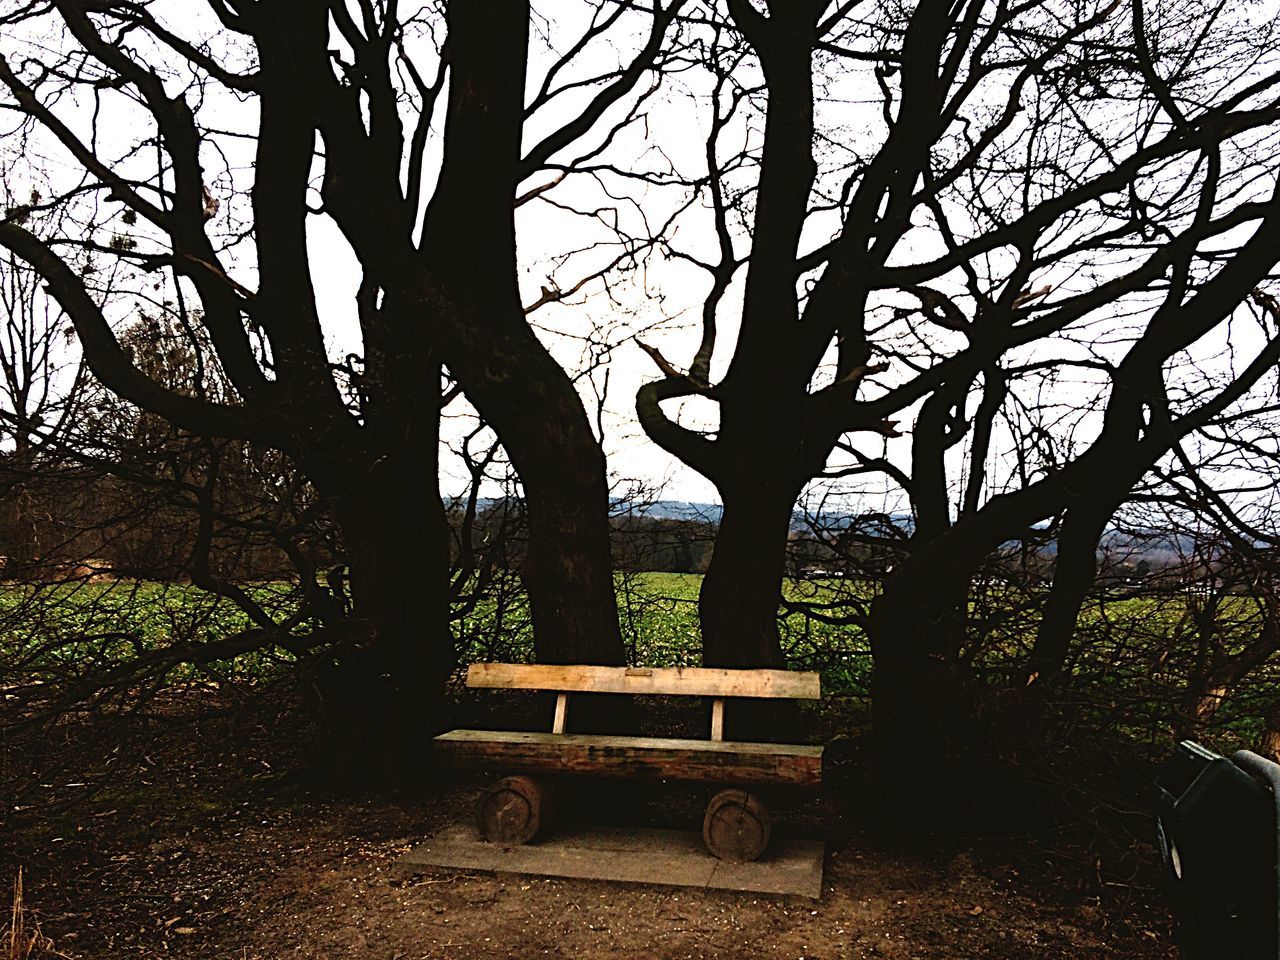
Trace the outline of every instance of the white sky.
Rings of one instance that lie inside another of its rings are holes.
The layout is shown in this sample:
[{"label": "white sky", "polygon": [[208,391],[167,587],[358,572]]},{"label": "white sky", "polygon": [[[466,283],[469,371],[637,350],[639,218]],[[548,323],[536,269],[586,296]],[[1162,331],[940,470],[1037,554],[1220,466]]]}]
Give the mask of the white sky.
[{"label": "white sky", "polygon": [[[657,376],[651,360],[634,344],[635,335],[657,346],[677,367],[687,366],[699,338],[698,316],[710,279],[680,261],[652,258],[643,270],[605,285],[595,281],[565,304],[548,306],[532,316],[547,346],[572,373],[587,367],[582,337],[597,327],[608,329],[609,361],[578,385],[592,420],[607,375],[602,439],[612,472],[622,483],[637,479],[666,499],[716,502],[714,485],[649,442],[635,422],[634,397],[639,384]],[[620,164],[659,165],[668,156],[684,174],[702,175],[708,78],[690,73],[672,82],[650,106],[646,123],[625,131],[611,150]],[[590,256],[557,268],[552,260],[566,250],[603,237],[539,198],[518,210],[520,278],[526,304],[537,299],[542,284],[570,287],[582,276]],[[333,358],[360,350],[354,296],[360,277],[355,258],[330,220],[313,216],[309,225],[317,300]],[[857,68],[822,86],[821,129],[840,149],[854,153],[874,147],[880,133],[879,102],[866,68]],[[240,189],[248,188],[252,173],[252,141],[230,136],[210,136],[201,158],[215,194],[234,180]],[[59,146],[45,141],[3,144],[11,171],[28,171],[32,180],[65,186],[76,174]],[[1102,382],[1076,370],[1057,385],[1050,399],[1064,408],[1061,430],[1079,430],[1086,440],[1091,428],[1070,415],[1098,393]],[[159,0],[151,12],[183,35],[224,43],[215,22],[191,3]],[[590,178],[571,177],[545,195],[556,203],[613,204],[630,223],[639,215],[631,203],[610,200]],[[200,116],[206,125],[253,132],[257,107],[224,94],[208,103]],[[734,342],[742,285],[741,271],[719,311],[720,332],[712,379],[724,372]],[[123,156],[141,128],[132,126],[144,115],[131,113],[117,98],[109,109],[120,111],[119,144],[103,143],[103,154],[119,153],[121,165],[145,162]],[[550,43],[562,50],[576,37],[581,7],[557,2]],[[706,215],[683,220],[675,241],[684,248],[705,253],[711,245],[710,220]],[[248,200],[227,194],[212,228],[233,232],[246,226]],[[30,32],[0,39],[0,50],[30,54],[59,42],[57,34]],[[862,448],[903,464],[909,459],[910,435],[884,441],[859,437]],[[675,190],[633,190],[633,197],[656,222],[675,201]],[[599,43],[575,64],[575,72],[590,73],[615,64],[619,46]],[[866,509],[901,510],[902,498],[882,487],[859,490],[855,500]],[[447,410],[444,442],[454,445],[474,424],[463,403]],[[1094,343],[1039,345],[1038,350],[1070,356],[1115,352],[1100,335]],[[715,408],[709,400],[685,401],[681,421],[713,429]],[[528,125],[525,142],[532,144],[569,114],[567,102]],[[252,287],[252,251],[242,247],[231,261],[232,275]],[[530,89],[536,89],[549,58],[538,36],[534,37]],[[455,461],[447,464],[442,486],[446,495],[460,493],[463,473]],[[1084,278],[1067,274],[1034,278],[1066,291],[1085,283]],[[91,105],[63,105],[63,114],[87,129]],[[917,253],[938,243],[923,227],[909,238],[908,249]],[[806,236],[816,244],[827,227],[817,218]],[[1220,354],[1226,346],[1222,338],[1202,346],[1206,356]],[[759,137],[758,116],[740,137]],[[439,164],[439,128],[428,161]],[[1280,12],[1280,0],[1268,0],[1263,14]],[[533,175],[524,188],[544,183],[549,173]],[[1246,348],[1256,334],[1245,332],[1234,346]],[[428,77],[435,66],[428,55],[420,66]],[[954,452],[953,464],[964,457],[964,444]],[[599,127],[607,131],[617,109]],[[562,160],[582,152],[581,148],[563,153]],[[748,238],[740,233],[736,239],[744,250]],[[1121,127],[1131,118],[1115,117]]]}]

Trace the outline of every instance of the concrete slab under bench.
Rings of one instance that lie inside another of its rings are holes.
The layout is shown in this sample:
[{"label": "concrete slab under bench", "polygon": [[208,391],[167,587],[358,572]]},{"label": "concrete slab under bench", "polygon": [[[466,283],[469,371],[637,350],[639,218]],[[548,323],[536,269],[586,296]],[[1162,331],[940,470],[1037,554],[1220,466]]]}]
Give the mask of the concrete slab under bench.
[{"label": "concrete slab under bench", "polygon": [[822,842],[776,835],[768,851],[760,860],[738,864],[720,860],[708,853],[698,833],[661,829],[589,828],[560,832],[531,844],[508,846],[482,841],[475,825],[453,824],[423,842],[401,858],[395,866],[402,875],[420,874],[429,869],[449,869],[667,885],[820,898],[825,848]]}]

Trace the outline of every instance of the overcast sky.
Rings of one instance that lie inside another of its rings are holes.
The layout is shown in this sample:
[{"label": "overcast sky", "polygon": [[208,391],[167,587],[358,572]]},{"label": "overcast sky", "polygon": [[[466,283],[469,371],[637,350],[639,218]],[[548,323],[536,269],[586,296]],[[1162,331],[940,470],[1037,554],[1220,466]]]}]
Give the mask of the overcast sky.
[{"label": "overcast sky", "polygon": [[[639,384],[657,375],[652,361],[636,346],[636,337],[658,346],[676,366],[686,366],[696,347],[698,314],[710,283],[706,275],[679,261],[653,256],[640,269],[590,283],[563,304],[550,304],[530,317],[552,351],[571,373],[587,372],[577,382],[593,423],[600,403],[602,438],[612,472],[622,482],[636,479],[665,498],[716,502],[715,486],[646,440],[635,420],[634,397]],[[524,302],[536,302],[543,286],[571,287],[596,264],[613,255],[607,246],[558,263],[564,252],[609,240],[608,232],[591,219],[567,214],[564,207],[610,210],[634,228],[640,215],[659,221],[681,197],[678,190],[632,186],[610,197],[619,185],[574,175],[517,211]],[[686,174],[703,174],[709,77],[693,70],[669,81],[647,106],[645,119],[620,133],[609,154],[618,164],[657,168],[669,161]],[[316,215],[309,225],[317,299],[333,359],[360,351],[354,294],[361,275],[353,254],[330,220]],[[851,155],[871,149],[882,132],[879,100],[864,63],[825,77],[820,87],[819,125],[829,151]],[[224,201],[210,228],[229,236],[247,228],[250,210],[243,192],[252,178],[252,139],[211,133],[201,155],[211,189]],[[24,171],[33,182],[64,188],[78,176],[59,146],[44,140],[4,143],[10,171]],[[557,2],[554,21],[536,18],[528,90],[535,91],[553,51],[565,50],[581,30],[581,6]],[[179,34],[210,43],[233,60],[238,50],[201,6],[176,0],[149,8]],[[633,21],[634,30],[590,46],[574,65],[575,75],[594,74],[627,58],[647,25],[641,16]],[[210,98],[199,114],[205,126],[252,134],[256,126],[256,106],[225,94]],[[119,111],[120,123],[105,125],[104,155],[118,154],[123,165],[145,162],[127,155],[145,119],[108,91],[106,110]],[[718,310],[720,333],[712,370],[713,380],[723,372],[732,351],[741,300],[742,270]],[[1077,411],[1093,402],[1105,386],[1101,377],[1076,369],[1056,383],[1053,402]],[[690,215],[681,220],[675,242],[690,251],[714,247],[709,216]],[[1036,348],[1060,356],[1104,355],[1123,346],[1086,337]],[[864,509],[901,510],[902,496],[881,486],[846,487]],[[3,49],[41,54],[60,41],[56,33],[33,30],[3,38]],[[570,115],[576,105],[571,95],[536,117],[525,132],[529,144]],[[475,424],[463,401],[446,410],[445,443],[455,445]],[[883,439],[859,437],[866,451],[906,462],[910,438]],[[684,401],[681,421],[714,430],[716,406],[709,400]],[[253,251],[243,243],[229,259],[236,280],[253,287]],[[1087,279],[1065,272],[1034,279],[1065,294]],[[447,462],[442,484],[446,495],[461,492],[464,477],[457,462]],[[908,239],[908,253],[926,251],[938,239],[922,229]],[[761,117],[755,114],[739,131],[744,143],[759,137]],[[831,232],[820,218],[808,229],[807,242],[817,245]],[[1206,356],[1224,355],[1231,345],[1222,339],[1202,345]],[[87,125],[94,104],[82,103],[78,114],[62,103],[67,114]],[[439,127],[428,158],[428,179],[439,161]],[[426,40],[419,39],[424,73],[435,68]],[[1255,333],[1240,327],[1235,347],[1246,349]],[[1062,429],[1089,432],[1088,422],[1064,419]],[[549,173],[533,175],[523,189],[547,182]],[[1264,12],[1280,13],[1280,0],[1267,0]],[[744,251],[750,238],[740,229],[735,238]],[[1131,119],[1118,115],[1111,119],[1121,127]],[[952,457],[964,457],[963,444]],[[611,115],[600,126],[609,130]]]}]

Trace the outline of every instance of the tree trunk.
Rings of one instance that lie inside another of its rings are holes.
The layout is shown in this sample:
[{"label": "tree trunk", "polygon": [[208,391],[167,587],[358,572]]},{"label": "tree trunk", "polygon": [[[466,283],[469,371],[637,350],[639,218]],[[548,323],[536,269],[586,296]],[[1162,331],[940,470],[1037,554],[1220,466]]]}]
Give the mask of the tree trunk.
[{"label": "tree trunk", "polygon": [[975,733],[973,683],[967,667],[957,657],[963,639],[970,572],[951,568],[944,562],[925,563],[912,557],[889,578],[870,608],[869,630],[874,663],[872,708],[873,730],[880,767],[886,778],[886,794],[896,803],[928,803],[957,771],[957,760],[971,752]]},{"label": "tree trunk", "polygon": [[1029,683],[1049,681],[1061,672],[1068,656],[1082,607],[1094,585],[1097,573],[1097,554],[1102,535],[1119,504],[1115,501],[1098,499],[1074,504],[1066,511],[1060,532],[1052,586],[1046,602],[1029,661],[1027,677]]},{"label": "tree trunk", "polygon": [[526,5],[457,0],[447,5],[450,64],[449,105],[439,183],[428,210],[422,245],[422,272],[405,294],[419,297],[441,355],[470,400],[500,438],[520,478],[529,508],[529,550],[525,573],[539,661],[623,664],[625,653],[618,622],[609,537],[609,494],[603,454],[572,380],[529,326],[519,292],[514,213],[515,190],[527,172],[523,170],[524,70],[530,16]]},{"label": "tree trunk", "polygon": [[[1199,737],[1214,720],[1220,708],[1234,690],[1247,676],[1270,658],[1280,646],[1280,638],[1273,613],[1268,612],[1256,638],[1246,646],[1229,655],[1220,652],[1206,665],[1198,668],[1190,678],[1175,725],[1175,735],[1180,739]],[[1206,608],[1196,619],[1203,649],[1208,647],[1218,627],[1213,608]]]},{"label": "tree trunk", "polygon": [[[724,506],[712,557],[699,594],[699,612],[703,645],[703,662],[705,666],[737,668],[784,668],[778,618],[788,536],[796,493],[761,485],[721,489]],[[798,716],[795,703],[783,701],[736,701],[726,704],[725,734],[728,739],[762,742],[792,739]]]},{"label": "tree trunk", "polygon": [[1225,684],[1218,686],[1205,686],[1199,685],[1185,697],[1181,716],[1175,721],[1175,735],[1177,739],[1194,739],[1202,735],[1206,727],[1213,723],[1218,710],[1229,694],[1229,689]]},{"label": "tree trunk", "polygon": [[722,490],[724,509],[714,545],[714,551],[700,590],[699,604],[705,666],[740,668],[783,667],[778,616],[786,548],[794,497],[772,495],[766,490],[744,491],[726,496]]},{"label": "tree trunk", "polygon": [[[604,457],[583,419],[582,431],[558,431],[555,421],[548,422],[544,436],[521,434],[517,442],[521,455],[511,450],[524,487],[529,517],[529,540],[523,576],[529,598],[536,658],[539,663],[625,665],[626,657],[619,624],[608,523],[609,509]],[[569,732],[635,733],[636,716],[629,698],[614,695],[575,695],[568,719]]]},{"label": "tree trunk", "polygon": [[529,515],[529,543],[523,575],[529,595],[535,634],[535,648],[538,662],[622,665],[626,660],[619,627],[608,522],[609,505],[603,455],[588,431],[576,446],[565,442],[530,443],[519,460]]},{"label": "tree trunk", "polygon": [[342,644],[318,681],[328,741],[330,773],[348,787],[421,781],[429,772],[431,737],[440,730],[443,713],[443,687],[456,662],[449,622],[448,585],[449,562],[447,518],[436,490],[435,471],[423,473],[419,458],[406,455],[380,458],[362,483],[337,502],[337,512],[347,550],[354,631],[352,643]]}]

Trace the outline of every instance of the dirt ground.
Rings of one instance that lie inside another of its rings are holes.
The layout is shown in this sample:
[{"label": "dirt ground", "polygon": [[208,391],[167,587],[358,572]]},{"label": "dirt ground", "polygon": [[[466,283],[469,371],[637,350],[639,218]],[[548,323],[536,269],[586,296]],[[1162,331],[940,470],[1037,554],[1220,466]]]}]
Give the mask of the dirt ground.
[{"label": "dirt ground", "polygon": [[[856,769],[839,778],[823,799],[783,809],[778,829],[824,836],[829,846],[822,900],[443,871],[405,878],[392,869],[395,858],[440,825],[468,816],[481,779],[454,779],[421,798],[342,799],[283,774],[302,735],[281,721],[206,719],[117,721],[118,729],[88,735],[71,723],[47,756],[39,744],[4,743],[4,776],[47,791],[56,801],[16,812],[0,840],[0,880],[24,868],[27,904],[58,950],[72,958],[181,957],[238,960],[289,958],[716,958],[1126,958],[1173,957],[1167,917],[1145,887],[1083,875],[1090,850],[1073,848],[1061,834],[968,838],[882,828],[862,815],[848,793],[856,788]],[[696,827],[700,799],[695,790],[661,793],[631,789],[595,798],[615,818]],[[77,751],[87,751],[122,772],[87,788],[65,778]],[[73,803],[77,789],[93,795]]]}]

